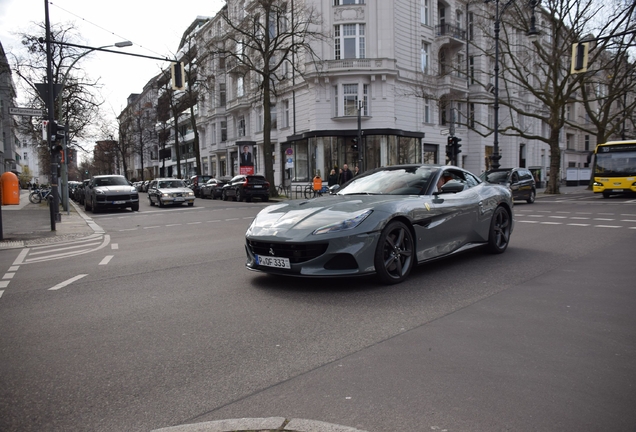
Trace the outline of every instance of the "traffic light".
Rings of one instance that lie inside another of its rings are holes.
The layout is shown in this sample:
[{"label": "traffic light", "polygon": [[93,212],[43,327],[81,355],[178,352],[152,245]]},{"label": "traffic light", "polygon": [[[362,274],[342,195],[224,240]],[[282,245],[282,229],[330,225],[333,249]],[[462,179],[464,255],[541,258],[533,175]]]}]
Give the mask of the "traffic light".
[{"label": "traffic light", "polygon": [[351,149],[355,152],[359,151],[358,150],[358,140],[357,138],[353,138],[352,141]]},{"label": "traffic light", "polygon": [[58,123],[54,121],[48,123],[50,137],[51,143],[51,152],[59,152],[63,147],[63,141],[66,136],[66,128],[57,124]]},{"label": "traffic light", "polygon": [[181,62],[175,62],[177,63],[172,63],[171,68],[172,86],[173,90],[183,90],[185,87],[185,75],[184,64]]},{"label": "traffic light", "polygon": [[458,143],[462,140],[460,138],[456,137],[453,138],[454,156],[457,157],[460,152],[461,154],[461,149],[460,151],[461,146],[462,145]]},{"label": "traffic light", "polygon": [[589,46],[589,42],[585,42],[583,43],[577,43],[573,44],[572,49],[571,74],[579,73],[583,73],[587,71],[588,58]]},{"label": "traffic light", "polygon": [[447,140],[446,151],[446,156],[448,160],[452,163],[454,159],[454,138],[450,135]]}]

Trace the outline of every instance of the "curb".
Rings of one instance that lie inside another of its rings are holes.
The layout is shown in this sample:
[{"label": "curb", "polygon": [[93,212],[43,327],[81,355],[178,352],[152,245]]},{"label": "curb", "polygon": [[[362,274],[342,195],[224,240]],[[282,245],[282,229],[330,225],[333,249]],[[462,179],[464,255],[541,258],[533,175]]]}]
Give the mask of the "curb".
[{"label": "curb", "polygon": [[250,432],[254,431],[265,432],[282,432],[287,431],[292,432],[367,432],[359,429],[313,420],[297,419],[288,420],[282,417],[271,417],[267,418],[253,418],[231,419],[182,425],[152,430],[151,432]]}]

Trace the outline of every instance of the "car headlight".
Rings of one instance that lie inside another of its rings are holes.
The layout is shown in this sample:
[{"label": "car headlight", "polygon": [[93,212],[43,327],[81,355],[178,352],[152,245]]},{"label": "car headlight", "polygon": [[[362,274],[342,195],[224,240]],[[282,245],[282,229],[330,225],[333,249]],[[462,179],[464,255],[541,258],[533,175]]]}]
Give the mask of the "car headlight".
[{"label": "car headlight", "polygon": [[105,194],[105,191],[104,191],[100,189],[95,189],[95,193],[98,194]]},{"label": "car headlight", "polygon": [[168,193],[161,193],[161,196],[164,197],[170,197],[170,194]]},{"label": "car headlight", "polygon": [[315,230],[312,234],[316,235],[335,232],[352,229],[356,227],[370,215],[374,211],[370,209],[361,212],[351,218],[324,226]]},{"label": "car headlight", "polygon": [[188,192],[188,196],[194,196],[194,192]]},{"label": "car headlight", "polygon": [[133,193],[137,192],[136,188],[132,187],[131,189],[131,193]]}]

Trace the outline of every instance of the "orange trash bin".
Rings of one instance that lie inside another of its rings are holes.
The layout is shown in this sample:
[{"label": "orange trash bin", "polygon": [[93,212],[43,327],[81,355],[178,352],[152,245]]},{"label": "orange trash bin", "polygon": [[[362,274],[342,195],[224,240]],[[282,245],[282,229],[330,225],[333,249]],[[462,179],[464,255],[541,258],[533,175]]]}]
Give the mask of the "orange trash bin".
[{"label": "orange trash bin", "polygon": [[4,172],[0,177],[0,184],[2,199],[2,205],[19,205],[20,197],[20,192],[19,181],[18,176],[11,172]]}]

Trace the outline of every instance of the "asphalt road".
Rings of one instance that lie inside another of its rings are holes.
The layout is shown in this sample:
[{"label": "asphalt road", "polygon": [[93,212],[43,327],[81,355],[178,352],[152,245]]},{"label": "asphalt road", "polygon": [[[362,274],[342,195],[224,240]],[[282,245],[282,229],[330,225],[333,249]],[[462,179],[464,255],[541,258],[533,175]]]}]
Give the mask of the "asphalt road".
[{"label": "asphalt road", "polygon": [[554,430],[565,431],[636,430],[636,325],[633,258],[636,244],[636,201],[620,198],[604,200],[586,192],[517,205],[512,243],[505,254],[493,257],[478,250],[417,268],[407,282],[387,288],[371,277],[331,280],[285,279],[246,271],[243,235],[252,218],[266,204],[197,200],[195,207],[159,209],[142,202],[140,213],[127,211],[99,213],[92,217],[107,233],[90,248],[74,243],[62,246],[78,254],[56,260],[60,247],[0,251],[0,265],[6,271],[23,259],[0,303],[0,431],[144,431],[181,424],[233,418],[278,416],[319,420],[375,432],[442,430],[455,431]]}]

